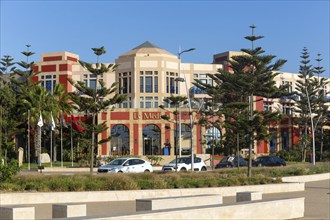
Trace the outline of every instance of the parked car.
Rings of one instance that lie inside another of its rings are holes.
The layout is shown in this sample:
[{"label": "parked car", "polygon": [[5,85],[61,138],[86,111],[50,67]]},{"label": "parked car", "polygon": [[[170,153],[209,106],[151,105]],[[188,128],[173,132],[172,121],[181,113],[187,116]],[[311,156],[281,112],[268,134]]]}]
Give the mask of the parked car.
[{"label": "parked car", "polygon": [[[176,169],[176,164],[177,164],[177,172],[178,171],[186,171],[191,170],[191,157],[180,157],[182,158],[177,158],[177,163],[176,162],[176,159],[172,160],[170,163],[164,165],[163,164],[162,171],[175,171]],[[206,171],[207,169],[207,168],[204,162],[201,158],[197,157],[194,157],[194,171]]]},{"label": "parked car", "polygon": [[[241,156],[242,157],[247,160],[249,159],[249,148],[244,148],[240,150],[240,154]],[[251,156],[252,160],[254,160],[258,157],[257,156],[253,149],[252,148],[252,152]]]},{"label": "parked car", "polygon": [[130,173],[149,172],[153,172],[153,168],[150,162],[144,160],[139,158],[119,158],[112,160],[109,164],[102,166],[99,167],[97,172],[100,173]]},{"label": "parked car", "polygon": [[257,158],[254,160],[252,165],[255,166],[260,166],[258,167],[265,166],[286,166],[286,161],[281,158],[277,156],[262,156]]},{"label": "parked car", "polygon": [[[220,162],[217,165],[216,163],[215,169],[223,168],[227,168],[238,167],[238,164],[241,167],[249,165],[247,163],[247,161],[245,161],[243,157],[240,156],[238,161],[238,157],[237,156],[235,157],[231,156],[227,156],[223,158],[222,158]],[[239,160],[239,164],[238,162]]]}]

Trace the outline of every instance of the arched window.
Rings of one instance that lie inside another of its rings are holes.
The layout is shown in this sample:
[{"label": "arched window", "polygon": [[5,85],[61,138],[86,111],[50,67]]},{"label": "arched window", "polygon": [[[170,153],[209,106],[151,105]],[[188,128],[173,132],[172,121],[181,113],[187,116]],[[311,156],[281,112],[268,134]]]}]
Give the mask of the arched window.
[{"label": "arched window", "polygon": [[161,139],[160,128],[156,125],[150,124],[144,127],[142,136],[143,140],[143,155],[161,155]]},{"label": "arched window", "polygon": [[119,125],[115,125],[111,130],[111,138],[112,136],[111,142],[111,146],[110,155],[129,155],[130,153],[130,147],[129,138],[130,140],[129,134],[129,130],[126,125],[121,124],[117,124]]},{"label": "arched window", "polygon": [[219,141],[220,143],[221,137],[221,133],[219,129],[215,127],[212,127],[208,129],[207,130],[205,135],[206,145],[207,150],[208,148],[212,148],[212,143],[217,144]]}]

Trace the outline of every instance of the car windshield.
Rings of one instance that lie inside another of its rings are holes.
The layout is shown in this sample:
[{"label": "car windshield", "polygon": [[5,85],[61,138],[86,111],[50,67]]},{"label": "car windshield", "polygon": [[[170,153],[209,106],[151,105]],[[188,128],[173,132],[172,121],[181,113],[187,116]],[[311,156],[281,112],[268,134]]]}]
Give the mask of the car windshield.
[{"label": "car windshield", "polygon": [[111,165],[121,165],[128,159],[116,159],[112,161],[108,164]]},{"label": "car windshield", "polygon": [[267,159],[267,157],[258,157],[260,158],[256,158],[255,161],[257,162],[266,161]]},{"label": "car windshield", "polygon": [[235,160],[236,161],[237,161],[237,157],[227,156],[229,157],[225,157],[219,162],[231,162]]},{"label": "car windshield", "polygon": [[[189,163],[187,164],[191,163],[191,158],[178,158],[177,161],[177,163]],[[176,163],[176,159],[175,159],[170,162],[171,163]]]}]

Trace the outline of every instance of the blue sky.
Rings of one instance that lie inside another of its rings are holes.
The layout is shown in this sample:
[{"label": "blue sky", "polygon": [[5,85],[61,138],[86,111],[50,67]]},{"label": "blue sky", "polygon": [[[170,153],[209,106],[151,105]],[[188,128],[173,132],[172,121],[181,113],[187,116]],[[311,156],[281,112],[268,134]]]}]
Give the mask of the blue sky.
[{"label": "blue sky", "polygon": [[321,64],[326,70],[323,76],[329,77],[329,0],[319,1],[315,0],[295,1],[196,1],[26,1],[1,0],[1,56],[10,55],[18,61],[25,58],[19,53],[26,49],[25,44],[31,44],[31,50],[36,53],[31,59],[39,62],[40,53],[64,51],[69,51],[80,55],[80,59],[89,62],[95,62],[95,58],[90,48],[104,46],[108,52],[102,57],[101,62],[113,62],[121,54],[139,45],[147,40],[172,53],[176,54],[180,45],[182,49],[196,47],[195,51],[182,55],[183,62],[206,63],[212,63],[213,54],[228,51],[238,51],[242,48],[250,48],[250,43],[243,37],[251,34],[250,24],[256,25],[255,34],[265,36],[265,38],[256,42],[256,46],[261,46],[267,53],[288,61],[281,70],[288,72],[299,72],[300,57],[303,47],[307,47],[310,53],[311,64],[315,65],[316,54],[320,53],[323,60]]}]

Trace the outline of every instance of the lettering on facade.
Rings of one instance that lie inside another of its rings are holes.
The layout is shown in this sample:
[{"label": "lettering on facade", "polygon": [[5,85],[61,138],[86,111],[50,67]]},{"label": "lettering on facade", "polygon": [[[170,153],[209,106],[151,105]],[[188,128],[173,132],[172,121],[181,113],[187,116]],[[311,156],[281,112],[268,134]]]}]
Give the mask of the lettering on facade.
[{"label": "lettering on facade", "polygon": [[142,114],[137,113],[139,112],[134,112],[133,115],[133,119],[136,120],[140,119],[145,120],[160,120],[161,118],[161,113],[159,112],[142,112]]}]

